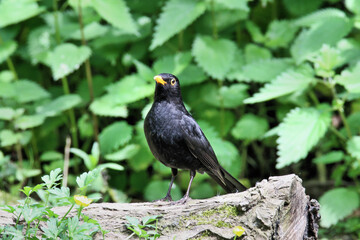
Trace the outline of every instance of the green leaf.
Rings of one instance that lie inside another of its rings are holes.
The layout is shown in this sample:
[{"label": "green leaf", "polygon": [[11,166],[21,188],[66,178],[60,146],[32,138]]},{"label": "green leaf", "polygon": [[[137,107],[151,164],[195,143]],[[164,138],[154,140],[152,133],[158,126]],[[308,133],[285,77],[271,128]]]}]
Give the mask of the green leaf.
[{"label": "green leaf", "polygon": [[124,121],[120,121],[112,124],[103,129],[99,136],[99,141],[101,148],[101,150],[102,154],[106,154],[110,153],[114,150],[130,141],[132,137],[132,127],[129,125]]},{"label": "green leaf", "polygon": [[3,62],[14,53],[17,47],[17,43],[14,41],[9,41],[0,44],[0,65]]},{"label": "green leaf", "polygon": [[112,161],[120,161],[133,157],[139,150],[140,146],[135,144],[130,144],[119,150],[115,152],[108,154],[105,155],[105,159]]},{"label": "green leaf", "polygon": [[16,144],[19,140],[20,136],[12,131],[7,129],[5,129],[0,132],[0,146],[4,147],[9,146]]},{"label": "green leaf", "polygon": [[55,39],[52,38],[52,30],[48,27],[39,27],[32,31],[31,31],[29,35],[27,45],[28,43],[28,52],[31,58],[31,62],[36,65],[38,62],[45,63],[45,61],[50,50],[52,46],[55,46]]},{"label": "green leaf", "polygon": [[360,136],[355,136],[348,140],[347,143],[347,150],[350,154],[351,156],[355,158],[360,159]]},{"label": "green leaf", "polygon": [[95,164],[93,164],[91,160],[89,155],[87,153],[80,149],[74,148],[70,148],[70,152],[81,158],[84,162],[84,163],[88,170],[91,170],[95,168],[97,163]]},{"label": "green leaf", "polygon": [[345,5],[347,9],[357,15],[360,15],[360,4],[359,0],[345,0]]},{"label": "green leaf", "polygon": [[193,44],[192,49],[192,53],[196,61],[200,67],[204,69],[204,71],[212,77],[220,80],[224,79],[225,75],[229,71],[235,56],[236,44],[232,41],[225,39],[214,39],[208,36],[197,36]]},{"label": "green leaf", "polygon": [[137,101],[141,99],[149,96],[153,94],[154,90],[154,84],[149,84],[143,79],[136,75],[130,75],[123,78],[119,81],[115,83],[108,86],[107,89],[108,93],[111,97],[115,104],[121,105]]},{"label": "green leaf", "polygon": [[300,16],[314,11],[323,3],[323,0],[304,0],[300,1],[294,0],[284,0],[282,1],[287,11],[289,11],[292,15],[296,16]]},{"label": "green leaf", "polygon": [[92,4],[94,8],[101,17],[114,26],[124,31],[125,32],[137,35],[139,34],[137,27],[134,21],[124,0],[92,0]]},{"label": "green leaf", "polygon": [[351,214],[352,212],[360,206],[360,201],[358,192],[354,189],[346,188],[336,188],[326,192],[325,194],[320,197],[319,202],[321,206],[320,211],[321,219],[320,226],[327,228],[335,224],[340,220]]},{"label": "green leaf", "polygon": [[245,52],[244,57],[245,55],[245,60],[247,64],[261,60],[263,60],[270,59],[272,56],[271,52],[267,48],[261,47],[257,45],[253,44],[247,44],[245,47]]},{"label": "green leaf", "polygon": [[279,20],[275,20],[270,23],[270,24],[266,33],[264,42],[266,46],[272,48],[287,47],[288,45],[293,39],[298,29],[297,28],[292,22],[285,20],[277,21]]},{"label": "green leaf", "polygon": [[316,72],[317,75],[326,78],[332,77],[336,74],[335,73],[334,69],[338,66],[342,64],[344,60],[341,56],[341,52],[338,49],[330,47],[330,46],[326,44],[324,45],[323,45],[318,54],[309,59],[312,63],[313,61]]},{"label": "green leaf", "polygon": [[277,141],[278,145],[277,147],[278,151],[277,168],[281,168],[296,162],[305,157],[311,149],[323,137],[331,123],[331,111],[327,105],[324,109],[306,108],[296,108],[290,111],[280,125],[278,131],[279,137]]},{"label": "green leaf", "polygon": [[38,14],[44,10],[46,8],[42,7],[39,7],[36,0],[2,0],[0,3],[0,28],[2,28],[12,24],[18,23],[22,21],[32,17]]},{"label": "green leaf", "polygon": [[154,72],[158,74],[161,73],[171,73],[175,75],[178,75],[184,71],[184,69],[188,67],[191,61],[191,53],[189,52],[181,52],[174,55],[171,55],[163,57],[157,60],[153,65]]},{"label": "green leaf", "polygon": [[15,99],[20,103],[25,103],[34,101],[49,97],[50,95],[49,93],[38,84],[36,82],[28,80],[20,80],[13,83],[15,91],[16,91]]},{"label": "green leaf", "polygon": [[124,167],[116,163],[103,163],[105,164],[101,164],[97,167],[102,170],[105,169],[110,169],[119,171],[123,171],[124,169]]},{"label": "green leaf", "polygon": [[60,181],[62,178],[61,169],[59,168],[55,168],[57,169],[51,170],[49,175],[45,175],[42,177],[41,178],[45,184],[48,189],[51,189],[55,184],[56,186],[56,182]]},{"label": "green leaf", "polygon": [[16,113],[13,108],[3,107],[5,108],[0,108],[0,120],[9,120],[13,119]]},{"label": "green leaf", "polygon": [[184,29],[192,23],[200,16],[205,12],[206,6],[205,2],[200,1],[186,0],[171,0],[167,1],[157,21],[157,24],[155,28],[155,32],[150,46],[150,50],[152,50],[158,46],[162,45],[165,42],[170,39],[170,38]]},{"label": "green leaf", "polygon": [[344,158],[344,153],[341,151],[332,151],[328,153],[320,156],[313,159],[313,162],[319,164],[319,163],[324,164],[330,164],[342,161]]},{"label": "green leaf", "polygon": [[40,159],[41,161],[48,162],[58,160],[63,160],[63,154],[55,151],[46,151],[41,154]]},{"label": "green leaf", "polygon": [[296,59],[297,63],[301,63],[308,58],[314,56],[321,47],[325,44],[332,46],[334,45],[351,31],[352,24],[348,18],[340,16],[325,17],[323,21],[319,21],[311,25],[309,29],[302,31],[298,36],[294,42],[291,48],[291,53],[294,59]]},{"label": "green leaf", "polygon": [[244,103],[248,104],[260,102],[265,101],[289,94],[294,92],[301,91],[305,89],[311,84],[315,82],[315,78],[299,71],[293,70],[294,69],[289,69],[274,79],[272,82],[265,84],[265,86],[260,89],[258,93],[256,93],[251,97],[244,100]]},{"label": "green leaf", "polygon": [[[151,201],[158,200],[165,197],[167,191],[169,187],[170,181],[166,181],[152,180],[146,187],[144,193],[144,197],[147,201]],[[175,184],[174,183],[171,193],[173,200],[177,200],[181,198],[182,196],[179,187]]]},{"label": "green leaf", "polygon": [[59,97],[52,101],[44,105],[37,108],[37,112],[38,114],[42,114],[46,116],[55,116],[59,114],[64,111],[68,110],[75,107],[76,106],[81,103],[81,99],[79,95],[75,94],[67,94],[69,95],[64,95]]},{"label": "green leaf", "polygon": [[153,81],[153,77],[156,75],[151,68],[146,65],[143,63],[137,60],[134,60],[134,63],[136,67],[137,71],[139,75],[140,76],[145,80],[149,82],[151,82]]},{"label": "green leaf", "polygon": [[223,86],[219,88],[214,84],[208,84],[204,86],[201,90],[201,96],[203,96],[204,101],[212,106],[230,108],[234,108],[243,104],[243,100],[248,97],[247,88],[248,90],[249,86],[244,84],[238,83],[240,84],[233,84],[229,86]]},{"label": "green leaf", "polygon": [[[102,36],[108,32],[109,31],[109,27],[108,26],[104,26],[100,24],[97,22],[93,22],[89,24],[88,24],[83,28],[84,34],[85,39],[88,41]],[[79,29],[75,30],[77,31],[72,32],[72,33],[69,37],[69,38],[77,40],[81,40],[82,39],[81,34],[81,30]]]},{"label": "green leaf", "polygon": [[360,76],[360,62],[358,62],[354,68],[352,70],[346,69],[341,72],[341,75],[336,78],[336,83],[340,84],[344,86],[348,92],[353,93],[360,93],[360,80],[359,82]]},{"label": "green leaf", "polygon": [[36,127],[41,125],[43,124],[45,120],[45,116],[41,115],[25,115],[16,119],[14,123],[16,128],[22,129],[23,130]]},{"label": "green leaf", "polygon": [[187,86],[196,84],[204,82],[207,78],[207,77],[202,69],[195,65],[191,64],[185,68],[181,73],[177,75],[180,81],[182,87],[183,86]]},{"label": "green leaf", "polygon": [[254,61],[244,66],[242,70],[244,77],[251,80],[251,81],[260,82],[268,82],[272,80],[280,74],[291,67],[292,67],[292,61],[289,59],[283,58],[285,59],[269,59]]},{"label": "green leaf", "polygon": [[269,128],[269,125],[266,119],[257,116],[252,114],[245,114],[247,115],[242,116],[240,120],[238,121],[234,127],[231,132],[234,137],[234,138],[242,140],[250,140],[250,141],[254,140],[259,139],[266,133]]},{"label": "green leaf", "polygon": [[126,106],[125,105],[117,104],[113,99],[114,97],[109,95],[105,95],[105,96],[94,100],[91,104],[90,106],[90,110],[95,114],[101,116],[117,117],[121,117],[126,118],[128,115],[128,111]]},{"label": "green leaf", "polygon": [[59,45],[47,56],[46,63],[51,67],[53,79],[57,80],[68,75],[78,69],[83,62],[90,57],[91,53],[91,49],[87,46],[83,46],[77,47],[76,45],[69,43],[66,43]]}]

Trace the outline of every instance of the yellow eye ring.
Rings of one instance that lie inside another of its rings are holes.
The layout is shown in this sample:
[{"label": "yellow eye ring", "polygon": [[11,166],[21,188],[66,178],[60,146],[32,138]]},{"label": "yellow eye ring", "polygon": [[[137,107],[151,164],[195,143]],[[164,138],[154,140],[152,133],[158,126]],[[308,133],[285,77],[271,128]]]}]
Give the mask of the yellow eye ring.
[{"label": "yellow eye ring", "polygon": [[175,85],[176,81],[175,77],[174,79],[173,77],[171,80],[171,85]]}]

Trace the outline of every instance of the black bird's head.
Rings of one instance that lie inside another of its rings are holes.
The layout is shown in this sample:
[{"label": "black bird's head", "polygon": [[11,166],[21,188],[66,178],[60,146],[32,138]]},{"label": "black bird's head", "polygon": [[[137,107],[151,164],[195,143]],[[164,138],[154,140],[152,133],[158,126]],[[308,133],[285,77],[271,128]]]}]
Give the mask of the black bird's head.
[{"label": "black bird's head", "polygon": [[155,76],[154,79],[156,81],[155,96],[155,101],[159,101],[164,100],[171,101],[182,100],[181,94],[180,85],[179,81],[177,77],[171,74],[167,73],[162,73]]}]

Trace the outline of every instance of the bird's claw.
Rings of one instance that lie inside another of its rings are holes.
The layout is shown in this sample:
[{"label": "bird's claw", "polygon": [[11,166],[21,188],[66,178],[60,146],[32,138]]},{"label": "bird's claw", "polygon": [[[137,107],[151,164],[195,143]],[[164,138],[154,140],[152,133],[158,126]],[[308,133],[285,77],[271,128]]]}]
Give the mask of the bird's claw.
[{"label": "bird's claw", "polygon": [[171,206],[172,205],[184,204],[188,201],[192,199],[189,197],[184,197],[179,200],[171,202]]}]

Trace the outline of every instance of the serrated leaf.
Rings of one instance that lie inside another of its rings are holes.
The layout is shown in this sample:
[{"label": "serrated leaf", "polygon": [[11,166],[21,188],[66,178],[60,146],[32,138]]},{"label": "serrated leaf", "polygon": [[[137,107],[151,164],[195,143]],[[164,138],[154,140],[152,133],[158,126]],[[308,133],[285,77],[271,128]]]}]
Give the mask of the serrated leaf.
[{"label": "serrated leaf", "polygon": [[77,47],[76,45],[69,43],[66,43],[59,45],[47,56],[46,63],[51,67],[52,73],[54,80],[57,80],[68,75],[79,68],[82,63],[91,55],[91,50],[88,46],[83,46]]},{"label": "serrated leaf", "polygon": [[340,220],[349,215],[356,209],[360,206],[359,194],[355,189],[345,188],[337,188],[326,192],[325,194],[320,197],[319,202],[321,206],[320,211],[321,219],[320,226],[327,228],[335,224]]},{"label": "serrated leaf", "polygon": [[256,61],[269,59],[273,56],[272,55],[269,49],[253,44],[247,44],[245,47],[245,49],[244,54],[246,63],[249,64]]},{"label": "serrated leaf", "polygon": [[137,60],[134,60],[134,63],[136,67],[137,71],[139,75],[140,76],[145,80],[149,82],[151,82],[153,81],[153,77],[156,75],[151,68],[146,65],[143,63]]},{"label": "serrated leaf", "polygon": [[344,59],[341,57],[341,53],[338,49],[330,47],[329,45],[325,44],[324,44],[319,51],[318,54],[309,59],[310,61],[314,63],[315,70],[317,75],[326,78],[332,77],[336,74],[335,73],[334,69],[338,66],[343,63]]},{"label": "serrated leaf", "polygon": [[242,116],[240,120],[239,120],[231,131],[231,133],[234,137],[234,138],[242,140],[250,140],[250,141],[258,139],[262,137],[266,132],[269,129],[269,125],[266,119],[257,116],[252,114],[245,114],[247,115]]},{"label": "serrated leaf", "polygon": [[45,116],[41,115],[25,115],[16,119],[14,123],[16,128],[22,129],[23,130],[36,127],[41,125],[43,124],[45,120]]},{"label": "serrated leaf", "polygon": [[347,150],[350,154],[351,156],[355,158],[360,159],[360,136],[355,136],[348,140],[347,143]]},{"label": "serrated leaf", "polygon": [[115,152],[105,155],[105,159],[112,161],[120,161],[133,157],[139,150],[140,146],[135,144],[130,144],[119,150]]},{"label": "serrated leaf", "polygon": [[49,93],[38,84],[36,82],[27,80],[20,80],[13,83],[15,91],[16,91],[15,99],[20,103],[25,103],[49,97],[50,95]]},{"label": "serrated leaf", "polygon": [[352,25],[350,20],[345,17],[332,16],[327,18],[324,21],[320,21],[315,24],[311,25],[310,29],[304,30],[300,33],[294,42],[291,48],[291,53],[294,59],[296,59],[297,63],[301,63],[308,58],[313,56],[322,46],[323,44],[327,44],[331,46],[335,45],[338,41],[348,34],[351,30]]},{"label": "serrated leaf", "polygon": [[137,27],[134,21],[124,0],[92,0],[92,5],[99,15],[108,22],[114,26],[124,31],[124,32],[131,33],[137,35],[139,34]]},{"label": "serrated leaf", "polygon": [[328,8],[324,9],[321,9],[317,11],[313,12],[294,21],[294,25],[295,24],[299,26],[304,26],[309,27],[318,24],[319,22],[323,22],[326,21],[331,18],[335,17],[342,18],[346,18],[346,14],[342,11],[340,9],[332,8]]},{"label": "serrated leaf", "polygon": [[284,72],[273,80],[272,82],[268,83],[263,87],[256,93],[251,97],[244,100],[244,103],[248,104],[265,101],[289,94],[297,91],[301,91],[307,88],[311,84],[315,82],[315,78],[301,72],[291,69]]},{"label": "serrated leaf", "polygon": [[68,110],[76,106],[80,103],[81,103],[81,99],[79,95],[75,94],[67,94],[69,95],[64,95],[59,97],[52,101],[44,105],[37,108],[37,113],[42,114],[46,116],[55,116],[60,113],[66,110]]},{"label": "serrated leaf", "polygon": [[36,0],[2,0],[0,3],[0,28],[13,24],[18,23],[22,21],[32,17],[38,14],[44,10],[46,8],[42,7],[39,7]]},{"label": "serrated leaf", "polygon": [[292,67],[292,61],[289,59],[286,58],[282,59],[272,59],[260,60],[252,62],[251,63],[244,66],[242,70],[244,77],[251,80],[251,81],[260,82],[268,82],[272,80],[280,74],[291,67]]},{"label": "serrated leaf", "polygon": [[134,102],[149,96],[153,94],[154,90],[154,85],[147,82],[143,79],[136,75],[130,75],[126,76],[116,83],[112,84],[107,87],[108,95],[110,95],[115,104],[120,105],[129,103]]},{"label": "serrated leaf", "polygon": [[244,84],[238,83],[240,84],[233,84],[229,86],[223,86],[219,88],[214,84],[208,84],[204,86],[201,90],[204,101],[212,106],[230,108],[234,108],[243,104],[243,100],[248,97],[247,88],[248,90],[249,86]]},{"label": "serrated leaf", "polygon": [[270,23],[270,24],[265,35],[265,38],[264,42],[266,46],[272,48],[287,47],[294,37],[298,29],[297,28],[292,22],[284,20],[278,21],[279,20],[275,20]]},{"label": "serrated leaf", "polygon": [[17,43],[14,41],[9,41],[0,44],[0,65],[3,62],[14,53],[17,47]]},{"label": "serrated leaf", "polygon": [[342,161],[344,158],[344,153],[341,151],[332,151],[328,153],[320,156],[313,159],[313,162],[319,164],[319,163],[324,164],[330,164]]},{"label": "serrated leaf", "polygon": [[218,79],[223,79],[228,71],[229,71],[235,56],[236,47],[235,43],[229,40],[225,39],[214,39],[208,36],[197,36],[193,44],[192,49],[192,53],[195,59],[199,66],[203,68],[205,72],[209,74],[212,77]]},{"label": "serrated leaf", "polygon": [[279,126],[278,132],[279,136],[277,141],[278,145],[277,147],[278,151],[277,168],[281,168],[296,162],[305,157],[311,149],[325,134],[331,122],[330,110],[320,110],[313,108],[295,108],[288,113],[284,120]]},{"label": "serrated leaf", "polygon": [[102,155],[103,154],[107,154],[112,152],[118,148],[119,147],[129,142],[132,137],[132,127],[125,122],[124,121],[120,121],[112,124],[103,129],[99,136],[99,141],[101,148]]},{"label": "serrated leaf", "polygon": [[5,108],[0,108],[0,120],[9,120],[13,119],[16,113],[14,109],[7,107],[3,107]]},{"label": "serrated leaf", "polygon": [[100,116],[117,117],[121,117],[126,118],[128,115],[128,111],[126,106],[124,105],[118,104],[113,101],[113,97],[110,95],[106,95],[106,96],[96,99],[92,102],[90,106],[90,110],[95,114]]},{"label": "serrated leaf", "polygon": [[193,22],[201,15],[205,12],[206,6],[205,2],[200,1],[186,0],[171,0],[167,1],[157,22],[157,26],[155,28],[155,32],[150,47],[150,51],[157,47],[161,45],[168,40],[173,36],[188,26]]},{"label": "serrated leaf", "polygon": [[163,57],[157,60],[153,65],[154,72],[157,74],[162,73],[171,73],[175,75],[178,75],[184,71],[184,69],[188,67],[191,61],[192,57],[190,52],[181,52],[174,55],[171,55]]},{"label": "serrated leaf", "polygon": [[359,82],[360,76],[360,62],[358,62],[354,68],[352,70],[346,69],[342,71],[340,76],[337,76],[336,81],[336,83],[340,84],[344,86],[348,92],[353,93],[360,93],[360,80]]},{"label": "serrated leaf", "polygon": [[202,69],[195,65],[191,64],[185,68],[181,73],[177,75],[180,81],[181,86],[187,86],[197,84],[203,82],[207,79],[207,77]]}]

